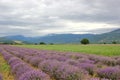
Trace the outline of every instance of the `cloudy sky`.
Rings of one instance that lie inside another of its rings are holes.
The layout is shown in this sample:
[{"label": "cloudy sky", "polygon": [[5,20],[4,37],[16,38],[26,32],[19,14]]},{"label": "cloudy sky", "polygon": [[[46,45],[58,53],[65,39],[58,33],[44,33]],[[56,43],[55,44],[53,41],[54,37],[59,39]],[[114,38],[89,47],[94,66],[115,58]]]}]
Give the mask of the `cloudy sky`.
[{"label": "cloudy sky", "polygon": [[120,0],[0,0],[0,36],[13,35],[35,36],[40,36],[48,34],[53,34],[58,33],[56,34],[71,33],[75,34],[92,33],[96,34],[108,32],[115,29],[120,28]]}]

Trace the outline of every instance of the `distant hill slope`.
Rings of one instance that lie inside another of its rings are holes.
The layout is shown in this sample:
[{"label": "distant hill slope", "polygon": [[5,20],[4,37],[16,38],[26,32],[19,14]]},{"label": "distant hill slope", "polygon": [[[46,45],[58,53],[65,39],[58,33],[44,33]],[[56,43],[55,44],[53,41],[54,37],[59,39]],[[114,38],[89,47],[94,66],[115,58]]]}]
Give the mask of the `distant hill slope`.
[{"label": "distant hill slope", "polygon": [[87,38],[91,40],[92,40],[94,35],[92,34],[81,34],[83,35],[77,34],[53,34],[55,35],[50,35],[38,38],[37,40],[38,42],[41,41],[49,43],[79,43],[80,41],[80,39]]},{"label": "distant hill slope", "polygon": [[0,43],[12,43],[14,41],[4,38],[1,37],[0,39]]},{"label": "distant hill slope", "polygon": [[[21,38],[17,39],[13,39],[6,37],[0,37],[0,44],[4,43],[5,44],[23,44],[27,43],[28,45],[28,42],[20,40],[19,39]],[[9,37],[10,37],[10,36],[9,35]],[[12,37],[13,37],[13,36],[12,35]]]},{"label": "distant hill slope", "polygon": [[115,30],[111,32],[98,35],[96,35],[94,39],[98,42],[108,42],[109,43],[113,41],[120,42],[120,29],[116,29],[118,30]]},{"label": "distant hill slope", "polygon": [[25,37],[21,35],[9,36],[7,36],[3,37],[3,39],[15,41],[16,40],[25,42],[34,43],[44,42],[49,43],[79,43],[81,39],[86,38],[88,38],[89,39],[91,43],[101,43],[105,42],[112,43],[110,42],[115,41],[120,42],[120,29],[119,29],[106,33],[97,35],[91,34],[56,34],[48,35],[40,37]]}]

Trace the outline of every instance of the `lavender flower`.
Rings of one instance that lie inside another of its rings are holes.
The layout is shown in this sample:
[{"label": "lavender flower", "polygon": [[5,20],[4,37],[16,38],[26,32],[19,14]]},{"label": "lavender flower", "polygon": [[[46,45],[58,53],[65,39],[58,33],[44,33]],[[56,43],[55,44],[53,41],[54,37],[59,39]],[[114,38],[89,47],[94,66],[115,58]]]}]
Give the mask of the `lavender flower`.
[{"label": "lavender flower", "polygon": [[101,78],[103,79],[97,78],[92,78],[89,80],[108,80],[110,79]]},{"label": "lavender flower", "polygon": [[116,62],[119,66],[120,64],[120,58],[118,58]]},{"label": "lavender flower", "polygon": [[81,63],[78,65],[81,69],[82,68],[89,72],[89,74],[93,75],[95,67],[94,64],[86,63]]},{"label": "lavender flower", "polygon": [[10,59],[8,62],[9,66],[10,65],[16,61],[19,61],[19,58],[15,57],[11,58]]},{"label": "lavender flower", "polygon": [[2,77],[1,73],[0,76],[0,80],[3,80]]},{"label": "lavender flower", "polygon": [[85,74],[84,70],[78,68],[74,66],[67,64],[66,63],[53,60],[47,60],[43,61],[43,62],[39,64],[39,68],[40,68],[44,71],[48,73],[49,75],[53,77],[57,80],[81,80],[83,77],[84,72]]},{"label": "lavender flower", "polygon": [[26,64],[24,63],[20,63],[16,64],[14,67],[13,65],[12,71],[16,76],[17,77],[18,77],[24,73],[28,71],[32,70],[32,68]]},{"label": "lavender flower", "polygon": [[38,71],[33,70],[29,71],[23,74],[18,80],[51,80],[49,76],[41,71]]},{"label": "lavender flower", "polygon": [[98,71],[98,76],[102,78],[105,78],[113,80],[120,80],[120,69],[116,67],[107,67],[109,68],[101,69]]},{"label": "lavender flower", "polygon": [[42,58],[38,57],[32,57],[29,62],[31,64],[35,67],[38,67],[38,65],[42,60]]},{"label": "lavender flower", "polygon": [[[84,54],[69,52],[59,52],[55,51],[39,50],[23,48],[5,45],[0,45],[0,52],[3,56],[6,61],[7,61],[11,68],[11,70],[16,79],[23,80],[35,80],[37,77],[37,80],[50,80],[50,78],[46,78],[48,79],[42,77],[44,73],[50,74],[48,75],[56,80],[120,80],[120,62],[119,57],[108,57],[93,55]],[[39,69],[41,71],[36,71],[37,68],[37,70]],[[42,72],[43,71],[45,72]]]}]

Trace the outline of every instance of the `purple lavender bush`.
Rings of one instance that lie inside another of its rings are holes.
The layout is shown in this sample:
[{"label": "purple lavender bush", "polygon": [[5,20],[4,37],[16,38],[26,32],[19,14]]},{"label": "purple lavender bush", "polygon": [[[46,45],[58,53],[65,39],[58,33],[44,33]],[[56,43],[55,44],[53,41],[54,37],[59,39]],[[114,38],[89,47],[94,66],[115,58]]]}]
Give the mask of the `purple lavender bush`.
[{"label": "purple lavender bush", "polygon": [[103,79],[97,78],[92,78],[89,80],[108,80],[110,79],[101,78]]},{"label": "purple lavender bush", "polygon": [[87,63],[94,64],[95,62],[95,61],[87,59],[88,58],[86,58],[79,59],[79,62],[82,63]]},{"label": "purple lavender bush", "polygon": [[108,67],[104,69],[100,69],[97,73],[100,78],[105,78],[113,80],[120,80],[120,69],[117,67]]},{"label": "purple lavender bush", "polygon": [[101,80],[98,78],[92,78],[89,80]]},{"label": "purple lavender bush", "polygon": [[89,72],[90,75],[93,75],[95,67],[94,64],[86,63],[81,63],[78,65],[81,69],[82,68]]},{"label": "purple lavender bush", "polygon": [[106,57],[101,57],[100,61],[104,64],[108,65],[109,66],[115,66],[116,65],[116,61],[114,59]]},{"label": "purple lavender bush", "polygon": [[29,63],[33,65],[34,67],[38,67],[38,65],[42,60],[42,58],[38,57],[32,57],[29,61]]},{"label": "purple lavender bush", "polygon": [[56,74],[57,80],[80,80],[84,79],[84,75],[88,75],[86,74],[88,73],[85,74],[85,71],[82,69],[77,68],[79,67],[72,66],[68,64],[64,64],[60,66],[59,66],[57,70],[56,69],[57,76]]},{"label": "purple lavender bush", "polygon": [[50,54],[51,58],[59,61],[66,61],[67,59],[67,57],[63,56],[61,56],[57,54],[58,55],[56,55],[51,56]]},{"label": "purple lavender bush", "polygon": [[[44,80],[43,78],[39,78],[37,79],[36,77],[31,78],[31,75],[36,76],[36,74],[34,73],[35,69],[33,68],[37,68],[43,71],[51,76],[51,78],[53,78],[56,80],[120,80],[120,57],[108,57],[86,54],[78,54],[71,52],[68,53],[66,52],[49,51],[45,50],[38,50],[22,48],[11,46],[2,45],[1,47],[0,45],[0,54],[1,52],[3,56],[6,61],[7,61],[11,68],[11,70],[17,80],[18,77],[20,80]],[[47,80],[49,79],[44,79]],[[33,72],[34,74],[32,74]],[[30,76],[27,76],[28,75]]]},{"label": "purple lavender bush", "polygon": [[66,63],[53,60],[47,60],[43,61],[43,62],[39,64],[39,68],[40,68],[47,73],[52,77],[53,77],[57,80],[81,80],[83,77],[84,73],[85,73],[83,69],[80,69],[77,67],[67,64]]},{"label": "purple lavender bush", "polygon": [[74,66],[78,65],[79,62],[77,60],[69,59],[65,62],[71,65],[75,65]]},{"label": "purple lavender bush", "polygon": [[116,61],[117,65],[120,65],[120,59],[119,57]]},{"label": "purple lavender bush", "polygon": [[10,54],[6,51],[3,51],[1,52],[5,60],[7,61],[14,56]]},{"label": "purple lavender bush", "polygon": [[1,73],[0,76],[0,80],[3,80],[2,77]]},{"label": "purple lavender bush", "polygon": [[32,68],[26,64],[24,63],[19,63],[15,65],[12,67],[12,72],[15,76],[16,77],[18,78],[19,76],[27,72],[28,71],[32,70]]},{"label": "purple lavender bush", "polygon": [[32,58],[32,56],[24,55],[24,56],[23,60],[28,63],[29,63],[31,58]]},{"label": "purple lavender bush", "polygon": [[20,59],[16,57],[13,57],[9,59],[8,64],[10,65],[16,61],[19,61]]},{"label": "purple lavender bush", "polygon": [[18,80],[51,80],[49,76],[41,71],[34,70],[30,70],[32,71],[29,71],[23,74],[22,75]]}]

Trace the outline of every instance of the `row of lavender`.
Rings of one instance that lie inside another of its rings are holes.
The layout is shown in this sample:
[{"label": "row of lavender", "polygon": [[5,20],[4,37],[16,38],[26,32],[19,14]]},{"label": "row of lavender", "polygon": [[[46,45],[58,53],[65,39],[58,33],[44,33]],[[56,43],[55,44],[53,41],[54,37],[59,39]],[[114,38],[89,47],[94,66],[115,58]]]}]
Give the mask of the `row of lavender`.
[{"label": "row of lavender", "polygon": [[[23,50],[25,49],[20,50],[23,52],[19,52],[19,49],[15,49],[14,51],[14,48],[6,48],[7,51],[16,56],[27,62],[31,62],[30,65],[31,63],[34,67],[39,67],[39,69],[41,69],[48,74],[53,78],[56,80],[84,80],[83,73],[84,75],[85,71],[74,66],[67,64],[66,63],[53,60],[49,60],[44,57],[39,57],[40,55],[36,58],[36,57],[32,55],[31,57],[28,56],[27,56],[25,51]],[[40,63],[39,66],[38,65],[38,63]],[[27,58],[29,57],[29,59]],[[33,60],[30,60],[31,59]]]},{"label": "row of lavender", "polygon": [[98,77],[100,78],[95,78],[91,79],[92,80],[97,80],[101,79],[106,78],[105,80],[109,79],[114,80],[120,80],[120,57],[113,57],[115,58],[106,57],[91,55],[80,54],[57,52],[50,51],[46,51],[42,50],[42,51],[31,49],[32,50],[28,49],[15,47],[7,46],[2,46],[9,52],[10,52],[19,58],[20,58],[26,62],[40,69],[48,74],[52,77],[53,77],[57,80],[90,80],[90,79],[91,77]]},{"label": "row of lavender", "polygon": [[20,59],[11,54],[4,50],[0,48],[0,54],[1,52],[3,56],[6,61],[7,61],[11,68],[11,71],[15,77],[15,80],[51,80],[49,76],[40,70],[41,69],[37,70],[33,69],[33,68],[24,62]]},{"label": "row of lavender", "polygon": [[3,80],[2,77],[1,73],[0,76],[0,80]]}]

